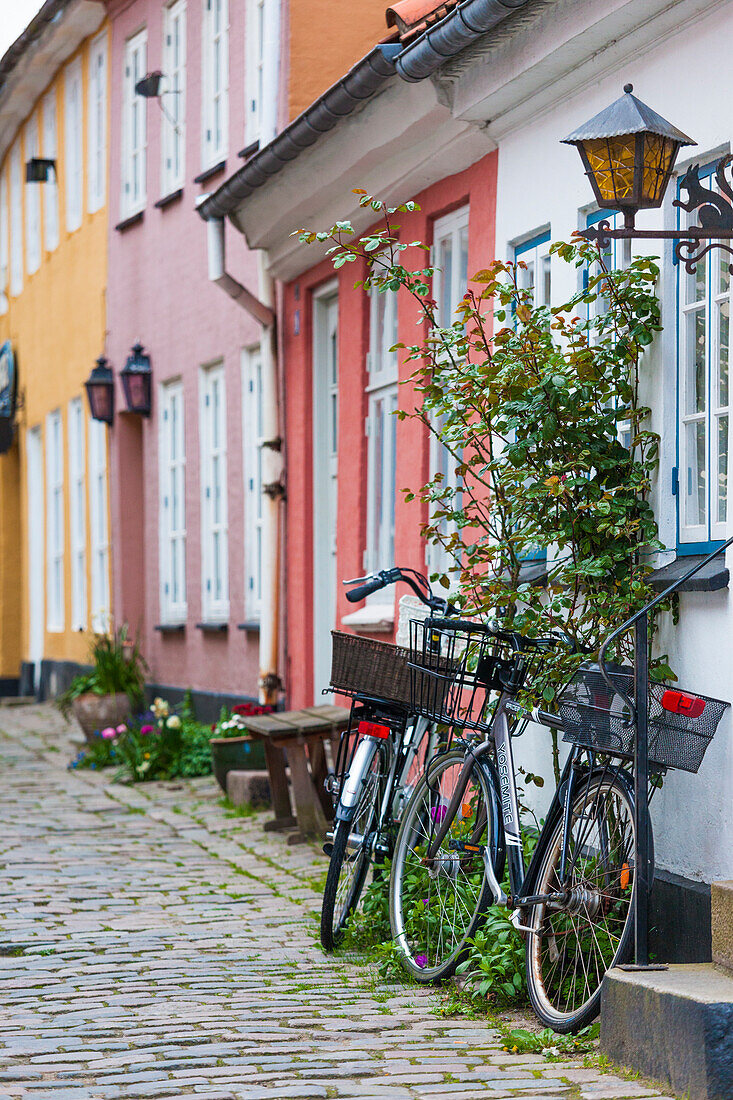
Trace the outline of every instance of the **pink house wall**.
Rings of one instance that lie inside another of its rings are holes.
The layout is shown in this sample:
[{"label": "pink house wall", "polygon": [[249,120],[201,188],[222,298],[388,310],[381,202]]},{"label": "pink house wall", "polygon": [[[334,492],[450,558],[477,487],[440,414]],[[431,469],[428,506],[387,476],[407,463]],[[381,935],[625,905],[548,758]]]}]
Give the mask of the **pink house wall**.
[{"label": "pink house wall", "polygon": [[[286,668],[289,706],[300,707],[313,703],[313,464],[312,407],[313,292],[335,276],[331,264],[323,261],[284,288],[282,345],[285,377],[287,483],[288,487],[287,588],[288,653]],[[361,575],[366,538],[367,444],[364,427],[367,412],[366,381],[366,356],[369,346],[369,309],[365,293],[353,285],[364,274],[348,264],[338,272],[339,318],[339,414],[337,578]],[[444,179],[414,197],[421,209],[401,217],[402,237],[431,243],[435,219],[469,203],[469,274],[485,266],[494,258],[497,154],[492,152],[465,171]],[[420,502],[405,503],[401,489],[419,487],[428,479],[430,446],[428,433],[418,421],[408,419],[397,424],[395,548],[395,564],[425,570],[425,546],[420,537],[420,526],[427,514]],[[398,339],[406,344],[415,342],[418,307],[408,295],[400,293],[398,308]],[[336,623],[353,610],[339,585]],[[400,386],[400,408],[409,409],[413,400],[410,385]],[[424,265],[424,253],[406,251],[405,264]],[[412,373],[411,364],[400,364],[400,378],[404,380]],[[401,588],[394,593],[396,601],[405,590]]]},{"label": "pink house wall", "polygon": [[[213,189],[241,165],[235,154],[244,145],[244,4],[230,4],[229,51],[229,130],[226,165],[216,176],[199,185],[192,181],[201,171],[201,57],[203,0],[188,0],[187,12],[186,122],[185,177],[182,197],[163,208],[155,208],[161,194],[161,112],[155,100],[147,101],[147,201],[142,220],[122,230],[114,227],[120,218],[122,93],[125,41],[144,26],[147,30],[147,71],[163,68],[163,5],[160,0],[108,0],[112,30],[110,69],[111,110],[109,275],[107,297],[108,341],[106,353],[118,377],[115,422],[110,434],[111,505],[114,610],[116,620],[139,628],[153,683],[257,696],[258,634],[236,629],[245,618],[244,505],[241,371],[241,350],[259,342],[259,325],[207,277],[206,230],[194,207],[199,195]],[[227,411],[228,526],[230,615],[226,634],[205,634],[195,626],[202,620],[199,440],[199,367],[220,360],[224,362]],[[158,524],[159,520],[158,425],[160,383],[176,378],[183,379],[185,408],[187,565],[186,570],[188,615],[184,632],[166,635],[154,629],[160,622]],[[118,412],[125,407],[118,374],[137,339],[152,358],[154,394],[150,420]],[[227,268],[244,284],[257,291],[256,258],[247,252],[240,235],[227,228]]]}]

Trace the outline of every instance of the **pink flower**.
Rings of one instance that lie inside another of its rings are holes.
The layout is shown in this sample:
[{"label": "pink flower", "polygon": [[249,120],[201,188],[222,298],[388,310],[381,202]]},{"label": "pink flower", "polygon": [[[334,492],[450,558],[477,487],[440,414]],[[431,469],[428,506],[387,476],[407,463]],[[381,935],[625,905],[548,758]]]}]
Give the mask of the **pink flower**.
[{"label": "pink flower", "polygon": [[102,730],[101,735],[104,739],[113,739],[117,736],[117,732],[114,727],[109,726]]},{"label": "pink flower", "polygon": [[426,967],[428,960],[426,954],[418,954],[414,959],[415,965],[422,969]]},{"label": "pink flower", "polygon": [[125,724],[121,724],[117,726],[116,731],[119,734],[126,732],[126,728],[127,728]]},{"label": "pink flower", "polygon": [[447,810],[447,806],[443,804],[435,807],[432,807],[430,812],[433,822],[438,823],[442,823],[446,815]]},{"label": "pink flower", "polygon": [[146,735],[152,733],[154,729],[153,725],[148,724],[142,726],[140,730],[141,735]]}]

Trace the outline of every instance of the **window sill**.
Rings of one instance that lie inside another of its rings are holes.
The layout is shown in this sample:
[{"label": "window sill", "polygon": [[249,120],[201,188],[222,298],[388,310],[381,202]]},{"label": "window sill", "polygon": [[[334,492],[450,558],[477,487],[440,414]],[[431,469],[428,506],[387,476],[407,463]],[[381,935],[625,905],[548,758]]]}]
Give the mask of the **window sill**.
[{"label": "window sill", "polygon": [[[725,556],[721,554],[679,588],[679,592],[711,592],[726,589],[729,585],[729,571],[725,565]],[[648,583],[656,590],[660,592],[680,578],[707,555],[706,554],[679,556],[672,562],[651,573],[648,578]]]},{"label": "window sill", "polygon": [[139,211],[127,217],[115,225],[115,230],[122,233],[129,229],[135,225],[142,222],[144,217],[144,210],[139,210]]},{"label": "window sill", "polygon": [[196,628],[204,633],[212,633],[210,634],[225,633],[228,631],[228,622],[200,622],[196,624]]},{"label": "window sill", "polygon": [[237,630],[251,633],[259,633],[260,629],[260,622],[256,620],[252,620],[237,624]]},{"label": "window sill", "polygon": [[260,141],[257,139],[238,152],[237,156],[242,159],[247,160],[260,150]]},{"label": "window sill", "polygon": [[163,623],[154,625],[154,630],[164,635],[183,634],[185,631],[185,623],[182,622],[178,623]]},{"label": "window sill", "polygon": [[226,167],[226,159],[223,159],[194,177],[194,183],[201,184],[206,182],[214,176],[224,171]]},{"label": "window sill", "polygon": [[158,209],[164,209],[183,198],[183,187],[181,187],[165,195],[154,203],[154,207]]},{"label": "window sill", "polygon": [[362,631],[372,633],[384,633],[391,632],[394,627],[394,604],[367,604],[363,607],[342,617],[341,624],[358,632]]}]

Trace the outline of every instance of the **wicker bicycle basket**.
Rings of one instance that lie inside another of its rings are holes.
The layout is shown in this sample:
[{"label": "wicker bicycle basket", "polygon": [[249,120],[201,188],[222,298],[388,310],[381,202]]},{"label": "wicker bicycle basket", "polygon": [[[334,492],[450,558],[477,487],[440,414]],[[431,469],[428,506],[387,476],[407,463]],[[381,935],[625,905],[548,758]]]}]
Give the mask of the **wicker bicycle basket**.
[{"label": "wicker bicycle basket", "polygon": [[[632,668],[613,666],[607,671],[613,690],[607,684],[596,664],[579,669],[558,700],[559,712],[565,732],[563,740],[609,755],[625,759],[633,759],[636,727],[633,715],[621,692],[634,699],[634,673]],[[677,685],[650,683],[648,707],[648,752],[650,765],[696,773],[701,765],[705,752],[729,703],[680,689]]]},{"label": "wicker bicycle basket", "polygon": [[407,664],[409,650],[396,645],[338,631],[332,631],[332,655],[331,686],[342,694],[350,696],[361,695],[381,699],[408,707],[410,699],[410,676]]}]

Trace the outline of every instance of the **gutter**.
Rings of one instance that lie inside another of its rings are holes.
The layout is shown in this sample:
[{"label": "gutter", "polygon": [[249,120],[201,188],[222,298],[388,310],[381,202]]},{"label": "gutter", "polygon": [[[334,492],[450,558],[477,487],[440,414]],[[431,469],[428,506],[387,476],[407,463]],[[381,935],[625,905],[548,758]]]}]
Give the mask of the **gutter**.
[{"label": "gutter", "polygon": [[232,213],[246,197],[280,171],[306,148],[315,143],[322,134],[334,128],[342,118],[349,115],[380,90],[395,73],[394,59],[401,49],[399,44],[388,43],[377,46],[294,120],[266,146],[256,154],[213,193],[198,204],[197,209],[203,219],[222,218]]},{"label": "gutter", "polygon": [[464,0],[461,4],[412,43],[404,48],[396,59],[396,69],[403,80],[410,82],[418,82],[430,76],[443,64],[527,4],[530,0]]}]

